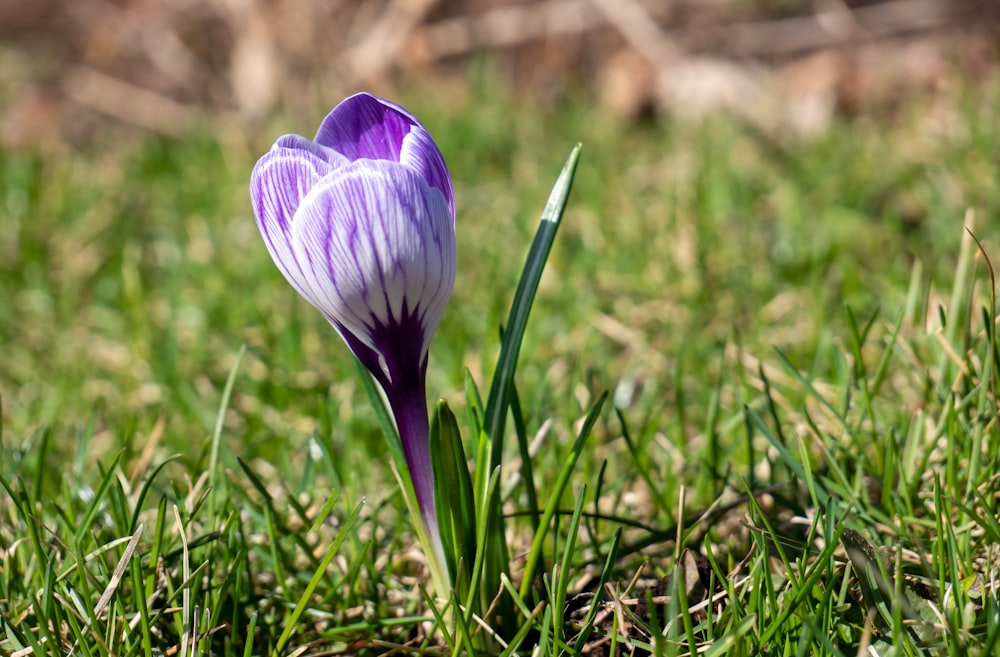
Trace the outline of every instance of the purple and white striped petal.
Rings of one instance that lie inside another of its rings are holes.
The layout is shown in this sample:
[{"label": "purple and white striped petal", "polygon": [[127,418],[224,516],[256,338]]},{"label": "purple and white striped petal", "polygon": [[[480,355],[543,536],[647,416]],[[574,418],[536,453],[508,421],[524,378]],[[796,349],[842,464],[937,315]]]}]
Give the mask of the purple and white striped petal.
[{"label": "purple and white striped petal", "polygon": [[315,142],[335,150],[351,160],[366,159],[378,159],[398,162],[403,140],[419,122],[408,112],[396,104],[363,92],[349,97],[337,105],[322,122],[315,137]]},{"label": "purple and white striped petal", "polygon": [[311,286],[292,247],[292,228],[295,214],[310,191],[332,168],[329,163],[308,151],[280,148],[276,146],[258,161],[251,174],[250,194],[258,225],[270,255],[284,276],[300,294],[308,298],[311,296]]},{"label": "purple and white striped petal", "polygon": [[404,139],[400,154],[400,163],[412,169],[432,186],[440,190],[445,197],[449,206],[453,224],[455,219],[454,193],[450,175],[442,155],[428,132],[421,126],[419,130],[413,130]]},{"label": "purple and white striped petal", "polygon": [[366,93],[359,93],[344,100],[324,119],[314,140],[317,144],[333,149],[352,161],[360,159],[386,160],[400,163],[412,169],[443,193],[454,218],[454,194],[449,173],[442,154],[425,128],[413,115],[399,105]]},{"label": "purple and white striped petal", "polygon": [[391,368],[382,360],[387,357],[386,328],[412,340],[419,351],[412,355],[416,364],[425,362],[429,345],[454,286],[456,251],[452,213],[443,194],[406,166],[379,160],[360,160],[330,173],[312,188],[293,217],[290,242],[295,260],[301,265],[310,293],[303,295],[338,327],[381,355],[383,373],[392,384]]},{"label": "purple and white striped petal", "polygon": [[281,150],[296,151],[305,151],[326,162],[335,168],[348,164],[351,160],[336,150],[295,134],[286,134],[279,138],[272,147],[271,151]]}]

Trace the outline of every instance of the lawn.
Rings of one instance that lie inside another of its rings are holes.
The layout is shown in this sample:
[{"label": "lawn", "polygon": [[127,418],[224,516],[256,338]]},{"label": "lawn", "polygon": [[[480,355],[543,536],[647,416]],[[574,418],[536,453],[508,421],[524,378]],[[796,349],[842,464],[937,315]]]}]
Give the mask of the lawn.
[{"label": "lawn", "polygon": [[[478,594],[510,609],[481,623],[435,595],[387,454],[379,419],[350,353],[330,326],[281,279],[260,238],[246,193],[251,167],[281,133],[311,134],[336,97],[306,116],[281,115],[256,129],[211,120],[181,141],[110,125],[81,146],[54,143],[0,153],[0,484],[0,651],[6,654],[157,655],[382,654],[401,646],[429,653],[732,655],[988,655],[1000,650],[1000,601],[997,596],[1000,353],[990,259],[1000,263],[1000,85],[957,83],[952,94],[911,98],[898,107],[840,116],[827,132],[806,138],[721,117],[621,123],[580,95],[544,103],[507,94],[486,75],[459,92],[401,85],[394,98],[423,120],[447,160],[456,187],[458,258],[456,288],[432,345],[427,380],[429,395],[446,400],[466,431],[468,376],[486,396],[500,351],[500,333],[547,196],[572,146],[583,144],[572,192],[524,334],[498,490],[502,497],[510,583]],[[541,510],[552,498],[558,511],[546,520],[537,579],[521,584]],[[565,464],[578,456],[567,482],[559,480]]]}]

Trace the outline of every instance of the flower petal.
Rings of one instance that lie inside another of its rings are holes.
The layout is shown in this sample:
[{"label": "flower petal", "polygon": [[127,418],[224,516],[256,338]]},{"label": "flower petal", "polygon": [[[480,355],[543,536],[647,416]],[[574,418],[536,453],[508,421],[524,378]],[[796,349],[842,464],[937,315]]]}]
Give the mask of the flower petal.
[{"label": "flower petal", "polygon": [[442,154],[428,132],[421,125],[417,129],[412,130],[404,139],[400,155],[400,163],[411,168],[427,181],[429,185],[440,190],[445,197],[450,209],[453,224],[455,220],[455,208],[454,193],[451,178]]},{"label": "flower petal", "polygon": [[415,117],[399,105],[366,93],[359,93],[344,100],[324,119],[316,135],[317,144],[334,149],[352,161],[364,158],[399,162],[411,168],[427,180],[430,185],[440,190],[445,197],[454,217],[454,197],[451,180],[443,156],[428,132]]},{"label": "flower petal", "polygon": [[385,338],[419,331],[419,353],[412,354],[422,362],[454,285],[456,259],[454,225],[446,197],[409,168],[386,161],[361,160],[331,173],[316,185],[301,204],[292,224],[292,249],[309,282],[312,293],[304,295],[341,330],[345,330],[368,347],[388,358]]},{"label": "flower petal", "polygon": [[345,156],[333,149],[317,143],[302,136],[294,134],[286,134],[279,138],[272,147],[272,151],[280,149],[285,149],[305,151],[311,154],[335,167],[346,165],[350,161]]},{"label": "flower petal", "polygon": [[414,117],[401,107],[367,93],[358,93],[344,100],[331,111],[321,124],[315,139],[317,143],[336,150],[352,161],[359,159],[378,159],[398,162],[403,140],[413,127],[421,125]]},{"label": "flower petal", "polygon": [[282,148],[276,146],[257,162],[251,175],[250,194],[258,226],[273,260],[286,278],[300,294],[307,295],[308,281],[293,251],[291,241],[293,218],[303,199],[322,177],[331,170],[330,164],[307,151]]}]

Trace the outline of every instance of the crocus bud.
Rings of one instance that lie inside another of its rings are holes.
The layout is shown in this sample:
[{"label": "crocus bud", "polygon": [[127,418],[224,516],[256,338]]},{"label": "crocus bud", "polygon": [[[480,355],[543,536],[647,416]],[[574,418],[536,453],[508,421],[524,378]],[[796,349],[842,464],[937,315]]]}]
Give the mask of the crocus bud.
[{"label": "crocus bud", "polygon": [[250,193],[259,229],[275,263],[291,285],[333,325],[361,363],[370,370],[385,392],[394,416],[420,509],[433,534],[436,529],[432,468],[429,455],[425,379],[429,344],[450,297],[456,274],[455,211],[452,183],[441,152],[423,126],[404,108],[364,92],[345,99],[324,119],[313,141],[297,135],[283,135],[257,163],[251,175]]}]

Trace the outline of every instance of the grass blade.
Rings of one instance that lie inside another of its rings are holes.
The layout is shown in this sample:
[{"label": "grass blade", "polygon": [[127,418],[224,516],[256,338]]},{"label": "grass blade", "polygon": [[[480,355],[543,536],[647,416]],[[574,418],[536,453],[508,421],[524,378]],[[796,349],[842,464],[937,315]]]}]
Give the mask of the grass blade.
[{"label": "grass blade", "polygon": [[239,349],[225,382],[213,432],[211,440],[211,448],[209,464],[209,487],[213,494],[209,501],[209,517],[213,522],[216,517],[215,494],[220,446],[225,417],[229,406],[236,377],[246,352],[246,347],[244,343]]},{"label": "grass blade", "polygon": [[547,535],[552,519],[555,514],[563,492],[568,484],[576,463],[582,452],[583,445],[590,435],[608,395],[605,391],[592,406],[586,417],[568,458],[559,475],[540,522],[540,530],[535,534],[525,567],[524,576],[519,589],[521,597],[526,598],[533,582],[535,574],[539,566],[542,545]]},{"label": "grass blade", "polygon": [[541,276],[564,212],[579,159],[581,145],[577,144],[570,153],[554,186],[542,214],[541,221],[521,275],[504,332],[499,358],[488,397],[485,414],[485,428],[492,442],[490,470],[501,463],[504,428],[518,355],[529,315]]},{"label": "grass blade", "polygon": [[354,525],[364,504],[362,499],[341,526],[334,540],[327,549],[323,557],[288,618],[284,620],[285,627],[275,647],[274,654],[281,654],[297,624],[299,619],[307,607],[308,602],[320,581],[326,574],[328,568],[334,557],[338,554],[341,547]]}]

